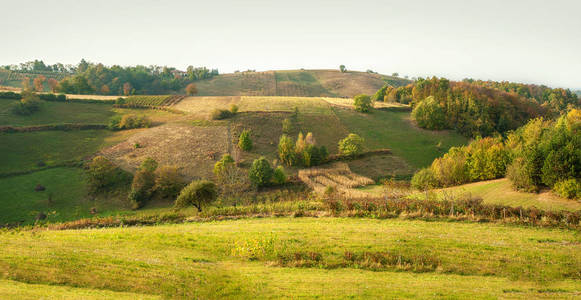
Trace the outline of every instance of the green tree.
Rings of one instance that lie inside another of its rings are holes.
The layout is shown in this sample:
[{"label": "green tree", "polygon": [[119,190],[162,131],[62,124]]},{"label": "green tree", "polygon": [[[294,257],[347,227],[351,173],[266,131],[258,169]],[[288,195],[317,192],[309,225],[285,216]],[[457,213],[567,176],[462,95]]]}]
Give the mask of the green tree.
[{"label": "green tree", "polygon": [[443,110],[433,96],[430,96],[416,105],[412,112],[412,117],[420,127],[428,129],[437,130],[444,129],[446,125],[445,115]]},{"label": "green tree", "polygon": [[213,171],[214,173],[217,177],[221,177],[224,173],[229,167],[234,165],[235,162],[231,155],[227,154],[224,154],[221,159],[217,162],[215,163]]},{"label": "green tree", "polygon": [[373,104],[370,97],[367,95],[362,94],[354,97],[354,106],[356,111],[363,112],[368,112],[373,108]]},{"label": "green tree", "polygon": [[253,146],[252,141],[250,137],[251,133],[250,130],[244,129],[246,130],[243,130],[239,137],[238,145],[241,150],[245,151],[249,151],[251,150]]},{"label": "green tree", "polygon": [[278,166],[274,171],[273,175],[273,179],[276,184],[281,185],[285,183],[286,183],[287,179],[284,169],[282,166]]},{"label": "green tree", "polygon": [[250,180],[253,185],[258,187],[265,186],[269,184],[272,178],[274,172],[270,164],[265,157],[261,157],[258,159],[254,160],[249,171],[249,176]]},{"label": "green tree", "polygon": [[286,164],[288,166],[292,166],[294,165],[296,161],[295,155],[295,144],[293,140],[288,136],[284,134],[280,137],[279,141],[278,148],[279,157],[282,163]]},{"label": "green tree", "polygon": [[347,137],[341,140],[338,145],[339,147],[339,151],[342,155],[349,156],[354,156],[359,154],[363,151],[363,147],[364,139],[358,135],[353,133],[350,133]]},{"label": "green tree", "polygon": [[346,65],[340,65],[339,68],[341,73],[345,73],[347,70],[345,66]]},{"label": "green tree", "polygon": [[184,188],[181,191],[175,202],[175,208],[182,208],[190,206],[193,206],[197,208],[200,213],[202,211],[203,207],[215,201],[217,197],[216,185],[213,182],[205,180],[192,181],[192,182]]},{"label": "green tree", "polygon": [[162,166],[156,170],[155,174],[156,176],[154,189],[161,196],[165,198],[170,199],[175,198],[183,187],[184,186],[184,182],[183,178],[176,167],[172,166]]},{"label": "green tree", "polygon": [[426,190],[438,187],[438,181],[435,176],[433,172],[430,168],[423,168],[414,174],[411,181],[411,186],[417,189],[422,190]]}]

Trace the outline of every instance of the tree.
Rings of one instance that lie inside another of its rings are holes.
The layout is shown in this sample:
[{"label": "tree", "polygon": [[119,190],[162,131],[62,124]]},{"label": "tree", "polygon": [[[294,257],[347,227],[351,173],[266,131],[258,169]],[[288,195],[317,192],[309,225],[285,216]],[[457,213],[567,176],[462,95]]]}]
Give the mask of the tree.
[{"label": "tree", "polygon": [[364,139],[358,135],[353,133],[350,133],[347,137],[340,141],[339,142],[339,150],[342,155],[349,156],[354,156],[361,153],[363,149],[363,147]]},{"label": "tree", "polygon": [[53,78],[49,78],[48,81],[47,81],[52,93],[56,93],[58,90],[58,82],[57,80]]},{"label": "tree", "polygon": [[143,168],[136,171],[131,186],[131,190],[128,196],[128,199],[132,205],[132,209],[137,209],[143,207],[150,198],[155,184],[155,176],[154,172],[147,168]]},{"label": "tree", "polygon": [[265,186],[269,184],[272,178],[274,172],[270,164],[265,157],[261,157],[258,159],[254,160],[249,171],[249,178],[252,184],[257,187]]},{"label": "tree", "polygon": [[279,157],[282,163],[286,164],[287,166],[291,166],[295,164],[296,159],[295,158],[295,144],[293,140],[288,136],[284,134],[280,137],[279,141],[278,148]]},{"label": "tree", "polygon": [[129,82],[125,82],[123,85],[123,94],[126,96],[130,95],[132,91],[132,86]]},{"label": "tree", "polygon": [[345,73],[347,70],[345,66],[346,65],[340,65],[339,70],[340,68],[341,73]]},{"label": "tree", "polygon": [[398,77],[399,75],[399,73],[395,72],[393,73],[392,74],[393,77]]},{"label": "tree", "polygon": [[419,103],[415,107],[412,112],[412,117],[416,122],[418,126],[423,128],[437,130],[444,129],[446,126],[445,114],[439,103],[437,102],[433,96],[429,96],[423,101]]},{"label": "tree", "polygon": [[122,174],[119,168],[103,156],[95,156],[92,161],[88,163],[87,167],[87,175],[90,191],[95,192],[102,191],[108,188],[113,186],[118,183],[123,182]]},{"label": "tree", "polygon": [[110,89],[108,85],[106,85],[106,84],[102,86],[100,90],[101,94],[108,95],[110,93]]},{"label": "tree", "polygon": [[294,126],[293,126],[292,122],[289,118],[285,118],[282,122],[282,132],[286,134],[288,134],[292,131]]},{"label": "tree", "polygon": [[253,146],[252,141],[250,137],[251,131],[246,129],[244,130],[243,130],[239,137],[239,140],[238,145],[241,150],[245,151],[249,151],[251,150]]},{"label": "tree", "polygon": [[206,180],[197,180],[192,182],[184,188],[181,191],[175,202],[175,208],[182,208],[190,206],[193,206],[197,208],[200,213],[202,211],[203,207],[211,203],[216,200],[217,196],[216,186],[213,182]]},{"label": "tree", "polygon": [[43,85],[46,79],[46,77],[42,75],[38,75],[33,81],[34,88],[36,92],[43,92],[44,90],[44,85]]},{"label": "tree", "polygon": [[187,94],[188,95],[192,96],[198,93],[198,91],[197,86],[193,83],[191,83],[187,85],[185,89]]},{"label": "tree", "polygon": [[430,168],[424,168],[415,173],[411,180],[411,186],[417,189],[422,190],[426,190],[434,188],[438,186],[438,182],[434,174]]},{"label": "tree", "polygon": [[368,112],[373,108],[373,104],[370,97],[367,95],[361,94],[354,97],[354,106],[356,111],[363,112]]},{"label": "tree", "polygon": [[168,199],[175,198],[183,187],[184,185],[184,181],[177,168],[173,166],[162,166],[156,170],[155,174],[156,176],[154,189],[163,197]]},{"label": "tree", "polygon": [[224,154],[221,159],[217,162],[215,164],[213,169],[213,173],[219,178],[222,176],[229,167],[234,165],[235,162],[231,155],[228,154]]}]

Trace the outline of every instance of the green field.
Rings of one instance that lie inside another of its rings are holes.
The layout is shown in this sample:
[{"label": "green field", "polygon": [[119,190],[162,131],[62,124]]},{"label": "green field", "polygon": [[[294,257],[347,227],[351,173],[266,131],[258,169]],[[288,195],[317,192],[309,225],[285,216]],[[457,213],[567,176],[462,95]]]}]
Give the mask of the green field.
[{"label": "green field", "polygon": [[[102,199],[96,200],[87,197],[86,183],[84,170],[77,168],[53,168],[24,175],[7,177],[0,180],[0,204],[3,208],[0,212],[0,224],[13,223],[32,224],[39,212],[46,214],[49,222],[65,221],[83,218],[91,217],[90,210],[94,206],[102,216],[111,210],[117,210],[123,207],[122,203],[106,203]],[[44,186],[47,190],[38,192],[33,190],[38,183]]]},{"label": "green field", "polygon": [[392,149],[394,155],[404,158],[412,167],[419,168],[429,166],[433,160],[447,152],[450,147],[467,144],[468,139],[453,131],[430,131],[418,128],[412,124],[409,112],[403,112],[376,110],[369,114],[358,113],[352,110],[340,108],[333,109],[346,128],[350,131],[358,134],[365,138],[365,146],[371,149],[387,148]]},{"label": "green field", "polygon": [[67,103],[42,101],[41,109],[33,114],[28,116],[21,116],[12,114],[9,110],[11,105],[18,101],[12,100],[0,99],[0,126],[26,126],[70,123],[89,124],[107,124],[109,118],[115,115],[111,105],[102,104],[80,103]]},{"label": "green field", "polygon": [[0,174],[11,173],[38,169],[43,167],[40,163],[49,166],[59,165],[71,161],[77,161],[83,159],[99,150],[101,146],[105,143],[105,138],[113,134],[110,130],[83,130],[81,131],[44,131],[21,133],[0,133]]},{"label": "green field", "polygon": [[[330,218],[267,218],[160,226],[58,231],[6,231],[0,234],[4,249],[0,254],[0,295],[4,298],[20,291],[25,295],[38,293],[38,284],[47,285],[47,295],[61,296],[70,292],[69,287],[80,288],[83,293],[100,293],[127,292],[173,298],[318,298],[462,298],[480,299],[499,298],[572,298],[581,293],[581,239],[575,231],[495,225],[489,224]],[[393,263],[355,259],[365,253],[374,257],[391,255],[397,258]],[[13,285],[14,281],[28,283]]]}]

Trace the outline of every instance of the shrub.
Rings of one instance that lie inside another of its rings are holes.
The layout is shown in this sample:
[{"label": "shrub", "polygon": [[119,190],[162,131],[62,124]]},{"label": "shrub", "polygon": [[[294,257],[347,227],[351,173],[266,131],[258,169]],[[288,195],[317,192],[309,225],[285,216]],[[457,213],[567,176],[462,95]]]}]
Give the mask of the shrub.
[{"label": "shrub", "polygon": [[40,110],[40,98],[35,94],[31,92],[27,91],[23,91],[21,97],[20,101],[12,105],[10,109],[13,114],[20,115],[29,115],[39,110]]},{"label": "shrub", "polygon": [[282,132],[286,134],[288,134],[292,131],[294,127],[292,122],[289,118],[285,118],[282,122]]},{"label": "shrub", "polygon": [[530,192],[537,192],[539,189],[538,185],[534,182],[530,165],[528,165],[526,160],[522,157],[518,157],[508,166],[507,171],[507,177],[511,182],[514,188],[521,191]]},{"label": "shrub", "polygon": [[234,160],[231,155],[227,154],[224,154],[221,159],[217,162],[215,163],[214,167],[213,172],[217,177],[221,177],[228,167],[234,164]]},{"label": "shrub", "polygon": [[211,119],[214,120],[221,120],[229,118],[233,116],[233,114],[230,110],[220,109],[214,109],[211,115]]},{"label": "shrub", "polygon": [[175,202],[175,208],[182,208],[190,206],[193,206],[197,208],[200,213],[203,207],[211,203],[216,200],[217,196],[216,186],[213,182],[205,180],[192,181],[192,182],[184,188],[181,191]]},{"label": "shrub", "polygon": [[339,151],[342,155],[349,156],[354,156],[359,154],[363,151],[363,147],[364,139],[358,135],[353,133],[350,133],[346,138],[340,141],[339,142]]},{"label": "shrub", "polygon": [[239,109],[239,107],[235,104],[231,104],[230,107],[230,111],[232,114],[233,115],[237,114],[237,113]]},{"label": "shrub", "polygon": [[89,189],[93,192],[103,191],[115,185],[120,183],[124,183],[126,178],[123,171],[122,171],[115,165],[103,156],[96,156],[92,161],[88,163],[87,168],[87,176],[89,185]]},{"label": "shrub", "polygon": [[141,164],[139,168],[141,170],[146,170],[152,172],[153,172],[157,169],[158,165],[157,160],[156,162],[153,158],[147,157]]},{"label": "shrub", "polygon": [[581,198],[581,182],[576,179],[566,179],[568,180],[563,180],[556,183],[555,184],[553,188],[553,191],[562,197],[571,199],[576,198]]},{"label": "shrub", "polygon": [[286,183],[287,179],[287,177],[282,166],[278,166],[274,171],[273,175],[273,179],[275,183],[280,185]]},{"label": "shrub", "polygon": [[173,166],[162,166],[156,170],[155,174],[156,176],[154,190],[161,196],[165,198],[175,198],[183,187],[184,186],[184,182],[182,177],[179,173],[177,168]]},{"label": "shrub", "polygon": [[464,148],[453,147],[442,157],[435,160],[430,167],[440,186],[451,186],[466,183],[470,181],[470,177],[469,177]]},{"label": "shrub", "polygon": [[257,187],[265,186],[269,184],[273,175],[273,170],[270,164],[265,157],[261,157],[258,159],[254,160],[249,171],[249,178],[252,184]]},{"label": "shrub", "polygon": [[155,176],[153,172],[147,169],[141,169],[136,171],[135,175],[134,175],[130,193],[129,194],[128,199],[132,205],[132,209],[137,209],[143,207],[150,198],[155,184]]},{"label": "shrub", "polygon": [[432,170],[428,168],[423,168],[414,174],[411,181],[411,186],[417,189],[422,190],[426,190],[437,187],[438,185],[438,181],[435,176]]},{"label": "shrub", "polygon": [[445,120],[445,115],[443,110],[438,102],[434,99],[435,98],[431,96],[418,103],[412,112],[412,118],[416,121],[418,126],[423,128],[437,130],[443,129],[446,127]]},{"label": "shrub", "polygon": [[371,100],[370,96],[362,94],[354,97],[354,106],[356,111],[363,112],[368,112],[373,108],[373,104]]},{"label": "shrub", "polygon": [[127,115],[123,115],[120,120],[118,126],[119,129],[123,129],[144,128],[148,128],[151,126],[151,122],[147,117],[143,116]]},{"label": "shrub", "polygon": [[252,141],[250,137],[251,132],[249,132],[251,131],[246,129],[244,130],[243,130],[239,137],[238,145],[241,150],[245,151],[249,151],[251,150],[253,146]]}]

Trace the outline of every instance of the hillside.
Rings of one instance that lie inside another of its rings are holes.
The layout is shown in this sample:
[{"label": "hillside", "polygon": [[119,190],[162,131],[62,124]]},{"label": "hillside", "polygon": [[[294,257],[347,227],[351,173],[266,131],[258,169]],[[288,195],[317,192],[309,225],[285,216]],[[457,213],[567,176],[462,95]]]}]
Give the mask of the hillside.
[{"label": "hillside", "polygon": [[290,70],[287,71],[241,72],[216,76],[210,79],[201,80],[196,82],[199,96],[290,96],[341,97],[352,97],[358,94],[372,94],[387,83],[396,87],[405,85],[413,82],[406,79],[378,74],[350,71],[343,73],[337,70]]}]

